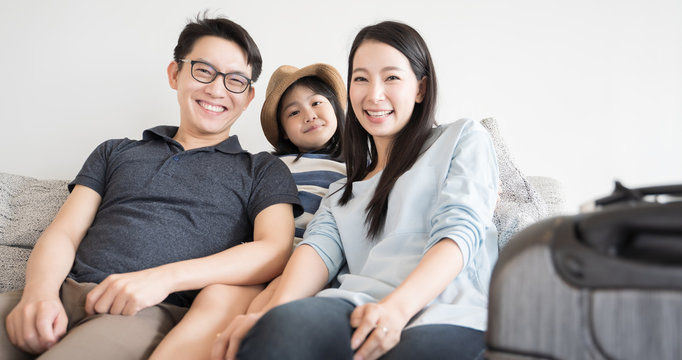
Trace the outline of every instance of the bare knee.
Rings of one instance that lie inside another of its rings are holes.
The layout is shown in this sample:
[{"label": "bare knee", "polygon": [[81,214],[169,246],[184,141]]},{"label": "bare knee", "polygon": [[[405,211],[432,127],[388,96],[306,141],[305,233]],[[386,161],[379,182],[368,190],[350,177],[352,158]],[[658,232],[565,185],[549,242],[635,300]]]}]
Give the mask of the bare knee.
[{"label": "bare knee", "polygon": [[245,286],[218,284],[211,284],[202,289],[194,300],[192,307],[197,307],[208,306],[213,307],[222,305],[224,306],[228,306],[232,303],[244,299],[248,299],[249,302],[254,297],[263,289],[262,285]]}]

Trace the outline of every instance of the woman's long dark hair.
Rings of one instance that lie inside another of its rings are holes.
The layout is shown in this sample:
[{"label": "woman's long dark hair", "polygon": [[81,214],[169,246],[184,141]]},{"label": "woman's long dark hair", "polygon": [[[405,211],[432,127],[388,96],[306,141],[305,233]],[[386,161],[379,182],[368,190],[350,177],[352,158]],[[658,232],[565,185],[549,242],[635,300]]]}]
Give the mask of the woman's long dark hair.
[{"label": "woman's long dark hair", "polygon": [[327,154],[333,159],[339,161],[343,161],[342,145],[341,138],[343,133],[345,118],[344,110],[334,90],[326,83],[316,76],[307,76],[297,80],[289,86],[281,96],[276,111],[278,131],[278,140],[273,153],[275,155],[298,154],[297,159],[304,155],[297,146],[284,136],[285,132],[280,117],[282,103],[282,99],[297,86],[301,86],[309,88],[314,93],[324,96],[331,104],[337,120],[337,126],[336,130],[331,138],[324,147],[313,152],[314,153]]},{"label": "woman's long dark hair", "polygon": [[[378,24],[365,27],[357,35],[350,50],[347,82],[349,89],[352,85],[353,62],[356,51],[365,41],[377,41],[388,45],[400,51],[408,60],[418,80],[425,79],[426,87],[423,101],[415,104],[414,110],[407,124],[394,138],[388,152],[387,162],[375,191],[366,209],[367,213],[368,236],[374,240],[383,229],[386,218],[389,194],[398,178],[411,168],[421,154],[421,150],[435,124],[435,111],[437,88],[437,81],[432,59],[425,42],[418,32],[406,24],[390,21],[386,21]],[[349,96],[343,140],[343,151],[346,162],[348,180],[338,203],[345,206],[352,198],[353,182],[363,180],[377,165],[377,151],[372,137],[360,124],[352,108]]]}]

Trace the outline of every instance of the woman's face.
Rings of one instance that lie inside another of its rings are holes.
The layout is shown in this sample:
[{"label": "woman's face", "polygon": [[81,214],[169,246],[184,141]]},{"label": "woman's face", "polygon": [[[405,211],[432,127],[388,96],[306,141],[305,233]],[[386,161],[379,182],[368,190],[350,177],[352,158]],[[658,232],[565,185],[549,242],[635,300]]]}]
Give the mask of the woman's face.
[{"label": "woman's face", "polygon": [[407,123],[410,119],[415,105],[423,100],[425,91],[426,79],[417,79],[407,58],[395,48],[382,42],[367,40],[358,47],[352,61],[352,73],[349,94],[353,110],[361,125],[374,139],[377,144],[385,140],[390,141]]},{"label": "woman's face", "polygon": [[327,144],[334,134],[337,128],[337,119],[332,105],[328,99],[324,96],[316,93],[306,86],[295,85],[294,87],[288,90],[281,100],[281,109],[279,116],[284,132],[284,136],[292,142],[302,152],[308,152],[318,150],[322,148]]}]

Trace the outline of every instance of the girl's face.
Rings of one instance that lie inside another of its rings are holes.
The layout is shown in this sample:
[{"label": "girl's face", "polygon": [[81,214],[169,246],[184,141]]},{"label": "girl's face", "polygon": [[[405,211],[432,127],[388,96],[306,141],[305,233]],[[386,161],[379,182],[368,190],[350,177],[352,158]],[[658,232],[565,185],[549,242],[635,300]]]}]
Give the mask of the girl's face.
[{"label": "girl's face", "polygon": [[295,85],[294,88],[288,90],[281,100],[281,109],[279,116],[284,132],[285,138],[290,140],[302,152],[306,152],[318,150],[325,146],[335,133],[337,126],[337,119],[332,105],[326,97],[314,92],[306,86]]},{"label": "girl's face", "polygon": [[407,58],[395,48],[382,42],[367,40],[358,47],[353,58],[351,82],[349,92],[350,99],[353,110],[361,125],[374,139],[377,144],[385,140],[391,140],[410,120],[415,104],[422,101],[425,93],[426,79],[418,80]]}]

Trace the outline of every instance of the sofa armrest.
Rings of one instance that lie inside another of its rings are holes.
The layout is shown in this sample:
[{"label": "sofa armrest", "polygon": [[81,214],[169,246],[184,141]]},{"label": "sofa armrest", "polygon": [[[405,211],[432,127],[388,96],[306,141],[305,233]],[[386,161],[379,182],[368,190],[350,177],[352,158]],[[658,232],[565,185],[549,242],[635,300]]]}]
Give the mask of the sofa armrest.
[{"label": "sofa armrest", "polygon": [[0,292],[23,288],[26,261],[37,239],[53,219],[68,195],[67,180],[42,180],[24,176],[4,173],[0,173]]}]

